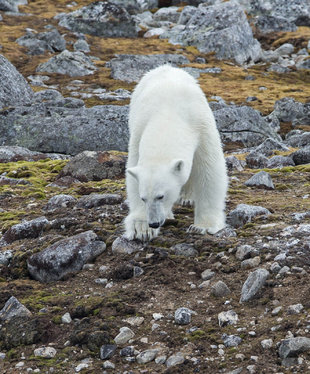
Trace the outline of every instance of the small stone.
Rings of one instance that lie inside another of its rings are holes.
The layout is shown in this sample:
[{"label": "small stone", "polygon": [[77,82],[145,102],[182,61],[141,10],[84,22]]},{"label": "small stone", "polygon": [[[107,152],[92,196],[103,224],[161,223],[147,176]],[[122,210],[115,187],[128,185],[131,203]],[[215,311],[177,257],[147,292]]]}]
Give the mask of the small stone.
[{"label": "small stone", "polygon": [[96,278],[95,281],[95,283],[100,285],[104,286],[108,283],[108,279],[106,278]]},{"label": "small stone", "polygon": [[196,250],[192,244],[182,243],[178,244],[177,244],[171,247],[171,250],[176,254],[174,255],[180,256],[191,257],[195,257],[198,255],[198,251]]},{"label": "small stone", "polygon": [[244,302],[249,301],[256,297],[261,289],[264,285],[269,275],[269,272],[265,269],[257,269],[249,275],[247,279],[243,285],[241,293],[240,303]]},{"label": "small stone", "polygon": [[236,228],[241,227],[247,223],[252,221],[255,217],[259,216],[263,216],[268,217],[271,213],[268,209],[258,206],[249,205],[245,204],[239,204],[236,209],[230,212],[230,213],[227,218],[229,224]]},{"label": "small stone", "polygon": [[256,174],[252,176],[249,180],[245,182],[245,185],[250,187],[255,186],[255,187],[265,189],[272,190],[274,189],[274,185],[272,181],[272,179],[268,173],[264,171],[261,171]]},{"label": "small stone", "polygon": [[280,270],[278,274],[280,275],[284,275],[288,273],[290,270],[291,269],[287,266],[283,266]]},{"label": "small stone", "polygon": [[213,278],[215,274],[216,273],[211,270],[211,269],[207,269],[205,270],[201,273],[201,277],[204,281],[209,280]]},{"label": "small stone", "polygon": [[126,357],[130,357],[134,356],[135,352],[134,346],[129,346],[122,348],[120,351],[120,356]]},{"label": "small stone", "polygon": [[304,337],[296,337],[294,338],[286,339],[281,342],[279,348],[279,354],[280,358],[284,359],[290,357],[297,357],[300,353],[305,352],[310,350],[310,338]]},{"label": "small stone", "polygon": [[55,356],[57,353],[56,349],[55,349],[52,347],[41,347],[34,350],[34,355],[37,357],[47,358],[47,359],[55,357]]},{"label": "small stone", "polygon": [[0,352],[0,360],[4,360],[6,356],[6,354],[2,352]]},{"label": "small stone", "polygon": [[71,319],[70,312],[69,314],[68,312],[64,314],[61,319],[62,321],[62,323],[64,323],[68,324],[72,322],[72,317]]},{"label": "small stone", "polygon": [[75,371],[76,372],[78,373],[83,370],[89,368],[89,364],[87,363],[80,363],[80,364],[76,366]]},{"label": "small stone", "polygon": [[237,324],[238,320],[238,316],[237,313],[232,310],[227,311],[223,312],[222,312],[218,314],[218,319],[220,328],[221,327],[223,327],[227,325],[232,325]]},{"label": "small stone", "polygon": [[225,347],[233,347],[237,346],[241,344],[242,340],[239,336],[233,335],[231,335],[223,334],[222,337]]},{"label": "small stone", "polygon": [[0,265],[2,265],[7,266],[12,258],[13,258],[13,254],[11,250],[5,250],[7,251],[0,252]]},{"label": "small stone", "polygon": [[17,316],[18,317],[24,317],[26,318],[32,316],[32,313],[22,304],[13,296],[8,299],[8,300],[4,306],[0,311],[0,321],[8,321]]},{"label": "small stone", "polygon": [[112,244],[112,250],[113,254],[132,254],[143,250],[144,249],[144,245],[140,242],[134,241],[130,241],[124,237],[117,237]]},{"label": "small stone", "polygon": [[241,264],[241,268],[246,269],[254,268],[258,266],[260,264],[260,260],[261,261],[259,256],[256,256],[256,257],[242,261]]},{"label": "small stone", "polygon": [[190,323],[191,322],[191,318],[192,312],[191,310],[185,307],[180,307],[182,308],[178,308],[175,312],[175,322],[180,325],[185,325]]},{"label": "small stone", "polygon": [[275,263],[272,263],[270,267],[270,271],[273,273],[278,273],[281,269],[281,267],[278,262],[273,262]]},{"label": "small stone", "polygon": [[198,288],[201,288],[199,289],[204,288],[208,288],[210,285],[210,280],[205,280],[207,281],[204,281],[200,284],[199,284]]},{"label": "small stone", "polygon": [[302,304],[296,304],[294,305],[290,305],[287,310],[287,314],[291,315],[296,314],[302,313],[301,312],[304,308]]},{"label": "small stone", "polygon": [[156,349],[150,349],[145,351],[144,351],[137,355],[136,359],[139,364],[144,364],[149,362],[153,360],[154,360],[159,351]]},{"label": "small stone", "polygon": [[185,359],[182,353],[180,352],[179,352],[174,355],[170,356],[166,361],[166,365],[168,368],[174,366],[182,364],[185,360]]},{"label": "small stone", "polygon": [[160,313],[153,313],[152,318],[153,316],[153,319],[157,321],[163,319],[164,317],[164,315]]},{"label": "small stone", "polygon": [[115,352],[117,348],[117,346],[116,345],[108,344],[106,345],[101,346],[100,351],[100,359],[105,360],[106,360],[112,357]]},{"label": "small stone", "polygon": [[166,362],[167,358],[167,356],[165,355],[160,355],[162,356],[157,356],[155,359],[155,363],[158,364],[164,364]]},{"label": "small stone", "polygon": [[227,296],[231,294],[231,292],[227,285],[222,281],[218,281],[218,282],[214,284],[211,288],[211,292],[213,296],[218,297],[222,297]]},{"label": "small stone", "polygon": [[271,313],[273,316],[278,315],[281,311],[283,309],[282,306],[277,306],[279,307],[274,308]]},{"label": "small stone", "polygon": [[100,274],[105,274],[109,271],[109,267],[104,265],[103,265],[99,267],[99,270]]},{"label": "small stone", "polygon": [[144,321],[144,317],[130,317],[123,321],[126,322],[132,326],[140,326]]},{"label": "small stone", "polygon": [[135,334],[134,333],[130,328],[126,327],[122,327],[120,328],[120,332],[114,339],[114,340],[117,345],[121,345],[126,344],[129,340],[133,338]]},{"label": "small stone", "polygon": [[110,361],[105,361],[103,364],[103,368],[106,369],[115,369],[115,365]]},{"label": "small stone", "polygon": [[268,349],[272,348],[273,344],[273,340],[271,339],[265,339],[261,341],[261,345],[263,349]]},{"label": "small stone", "polygon": [[235,255],[237,259],[241,261],[251,258],[253,253],[257,253],[257,250],[251,246],[249,245],[243,245],[239,247],[238,248],[236,252],[236,255]]},{"label": "small stone", "polygon": [[137,266],[134,266],[133,269],[133,275],[134,277],[138,277],[142,275],[144,272],[144,271],[141,267]]}]

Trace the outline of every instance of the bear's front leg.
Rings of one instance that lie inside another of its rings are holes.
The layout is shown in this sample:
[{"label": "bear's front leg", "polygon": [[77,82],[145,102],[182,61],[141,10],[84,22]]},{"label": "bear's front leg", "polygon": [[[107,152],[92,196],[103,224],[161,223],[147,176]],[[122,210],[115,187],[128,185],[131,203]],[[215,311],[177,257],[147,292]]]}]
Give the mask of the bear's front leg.
[{"label": "bear's front leg", "polygon": [[194,224],[189,227],[188,232],[194,232],[202,234],[208,233],[213,235],[214,234],[221,230],[225,227],[225,212],[221,209],[217,209],[207,208],[203,209],[203,206],[197,206],[195,209],[195,217]]}]

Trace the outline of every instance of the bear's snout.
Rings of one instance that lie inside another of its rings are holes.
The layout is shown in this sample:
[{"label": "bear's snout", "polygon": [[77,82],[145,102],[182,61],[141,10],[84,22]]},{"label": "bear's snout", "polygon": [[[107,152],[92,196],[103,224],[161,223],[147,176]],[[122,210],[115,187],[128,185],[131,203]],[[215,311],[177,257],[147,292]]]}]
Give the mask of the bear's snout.
[{"label": "bear's snout", "polygon": [[149,227],[155,229],[159,228],[160,226],[160,222],[152,222],[154,223],[149,223]]}]

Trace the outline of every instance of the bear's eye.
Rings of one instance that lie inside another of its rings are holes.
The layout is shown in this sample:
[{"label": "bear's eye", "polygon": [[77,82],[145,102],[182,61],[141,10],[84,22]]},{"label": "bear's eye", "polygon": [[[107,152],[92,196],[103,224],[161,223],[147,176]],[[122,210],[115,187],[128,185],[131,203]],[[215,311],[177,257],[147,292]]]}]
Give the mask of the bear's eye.
[{"label": "bear's eye", "polygon": [[162,200],[164,197],[164,195],[160,195],[156,197],[156,200]]}]

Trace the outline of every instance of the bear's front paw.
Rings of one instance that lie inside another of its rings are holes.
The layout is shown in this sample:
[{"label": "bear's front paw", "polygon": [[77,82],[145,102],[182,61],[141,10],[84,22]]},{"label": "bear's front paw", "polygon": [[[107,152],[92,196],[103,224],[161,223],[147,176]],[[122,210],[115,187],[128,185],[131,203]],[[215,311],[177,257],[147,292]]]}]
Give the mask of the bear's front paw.
[{"label": "bear's front paw", "polygon": [[187,232],[194,233],[202,234],[203,235],[207,233],[213,235],[225,227],[217,226],[211,227],[207,227],[197,224],[193,224],[188,228]]},{"label": "bear's front paw", "polygon": [[133,215],[129,215],[125,220],[125,237],[129,240],[138,239],[143,241],[150,240],[158,236],[160,229],[153,229],[149,227],[147,221],[142,218],[143,217],[138,217]]}]

